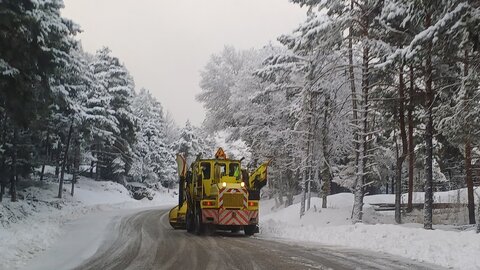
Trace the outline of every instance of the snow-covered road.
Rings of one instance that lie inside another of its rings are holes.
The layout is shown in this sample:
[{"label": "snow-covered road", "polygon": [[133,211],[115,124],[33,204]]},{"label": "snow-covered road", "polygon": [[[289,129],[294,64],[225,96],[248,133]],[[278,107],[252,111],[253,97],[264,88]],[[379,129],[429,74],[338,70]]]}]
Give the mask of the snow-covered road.
[{"label": "snow-covered road", "polygon": [[[101,216],[92,215],[78,220],[71,224],[69,237],[64,239],[41,256],[31,261],[27,269],[31,270],[40,269],[220,269],[382,269],[441,269],[440,267],[412,261],[404,258],[364,251],[296,242],[288,242],[259,237],[246,237],[242,234],[220,233],[210,236],[197,236],[189,234],[182,230],[173,230],[168,223],[168,211],[164,208],[120,211]],[[104,233],[88,234],[93,227]]]},{"label": "snow-covered road", "polygon": [[[105,239],[105,236],[114,229],[115,224],[118,224],[122,217],[129,216],[141,210],[138,209],[118,209],[116,210],[102,211],[89,214],[83,217],[64,224],[63,228],[66,231],[63,237],[54,243],[49,249],[30,260],[23,270],[72,269],[95,254],[98,249]],[[151,208],[140,208],[144,211]]]}]

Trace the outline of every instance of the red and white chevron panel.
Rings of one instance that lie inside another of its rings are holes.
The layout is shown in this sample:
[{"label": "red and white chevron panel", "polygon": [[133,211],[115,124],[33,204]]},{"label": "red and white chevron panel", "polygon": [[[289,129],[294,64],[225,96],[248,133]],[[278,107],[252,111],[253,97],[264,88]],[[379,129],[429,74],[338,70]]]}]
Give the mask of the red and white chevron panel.
[{"label": "red and white chevron panel", "polygon": [[253,217],[255,219],[256,223],[260,222],[258,220],[258,211],[248,211],[249,213],[249,219],[250,221]]},{"label": "red and white chevron panel", "polygon": [[253,218],[257,219],[258,215],[258,211],[238,210],[230,210],[220,209],[219,212],[219,219],[218,224],[223,225],[249,225],[250,223],[251,218]]},{"label": "red and white chevron panel", "polygon": [[202,209],[202,223],[209,223],[223,225],[247,225],[251,224],[250,220],[254,219],[254,223],[258,223],[258,211],[241,210],[211,209]]},{"label": "red and white chevron panel", "polygon": [[[202,209],[202,222],[205,223],[209,223],[218,224],[218,210],[216,209]],[[209,219],[210,217],[210,221]],[[213,218],[213,222],[212,220]]]}]

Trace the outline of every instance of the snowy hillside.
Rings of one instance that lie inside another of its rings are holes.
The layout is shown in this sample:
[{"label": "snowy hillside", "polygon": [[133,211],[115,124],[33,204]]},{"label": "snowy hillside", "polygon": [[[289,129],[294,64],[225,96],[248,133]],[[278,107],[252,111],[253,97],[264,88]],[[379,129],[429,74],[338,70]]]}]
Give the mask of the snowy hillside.
[{"label": "snowy hillside", "polygon": [[[394,223],[393,212],[375,212],[369,203],[392,203],[395,195],[374,195],[365,197],[364,218],[364,224],[353,225],[350,219],[353,205],[353,194],[343,193],[328,196],[328,208],[321,209],[321,199],[316,197],[312,198],[312,206],[300,220],[300,204],[296,203],[286,208],[275,208],[275,200],[264,201],[261,206],[261,237],[286,239],[298,241],[303,241],[377,251],[405,257],[422,262],[427,262],[457,269],[480,269],[480,258],[476,255],[480,254],[480,235],[476,234],[472,226],[468,227],[460,227],[440,225],[434,226],[435,230],[431,231],[424,230],[421,224],[413,223],[399,225],[387,224]],[[456,191],[436,193],[436,200],[444,202],[457,202]],[[420,203],[423,194],[417,192],[416,197]]]},{"label": "snowy hillside", "polygon": [[69,194],[71,186],[67,185],[64,199],[57,199],[58,184],[51,182],[37,182],[27,183],[31,186],[24,189],[20,189],[18,193],[25,198],[16,202],[4,201],[0,206],[0,221],[1,225],[0,234],[0,251],[1,255],[0,260],[1,269],[16,269],[25,264],[28,260],[47,248],[60,238],[65,236],[69,228],[64,224],[83,216],[101,212],[105,214],[116,209],[130,209],[156,206],[176,203],[176,198],[173,190],[167,190],[157,191],[152,201],[145,199],[140,201],[134,200],[125,187],[117,183],[106,181],[95,181],[81,176],[75,187],[75,193],[73,197]]}]

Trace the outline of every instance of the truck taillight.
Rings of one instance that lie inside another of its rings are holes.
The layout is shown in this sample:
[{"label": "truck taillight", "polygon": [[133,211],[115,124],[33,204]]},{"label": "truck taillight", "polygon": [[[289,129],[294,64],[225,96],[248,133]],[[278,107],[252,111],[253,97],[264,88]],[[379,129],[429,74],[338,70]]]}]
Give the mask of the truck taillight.
[{"label": "truck taillight", "polygon": [[258,206],[258,202],[254,202],[250,201],[249,203],[248,201],[248,206],[251,207],[253,207]]},{"label": "truck taillight", "polygon": [[203,201],[202,204],[204,206],[214,206],[215,204],[215,202],[213,201]]}]

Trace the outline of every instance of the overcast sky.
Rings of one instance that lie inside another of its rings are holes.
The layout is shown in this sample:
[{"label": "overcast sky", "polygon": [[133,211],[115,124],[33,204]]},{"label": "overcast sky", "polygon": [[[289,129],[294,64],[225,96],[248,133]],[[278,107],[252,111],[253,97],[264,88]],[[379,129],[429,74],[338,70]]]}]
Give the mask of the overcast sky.
[{"label": "overcast sky", "polygon": [[137,89],[143,87],[149,90],[172,115],[179,125],[183,125],[187,119],[198,126],[203,120],[205,114],[201,104],[195,101],[195,95],[199,93],[199,72],[207,62],[211,54],[221,51],[226,44],[245,49],[255,47],[261,47],[271,41],[275,41],[279,35],[291,32],[305,17],[305,11],[285,0],[64,0],[65,4],[63,15],[81,25],[83,33],[79,35],[85,50],[92,53],[104,45],[111,48],[114,56],[119,57],[131,72],[135,80]]}]

